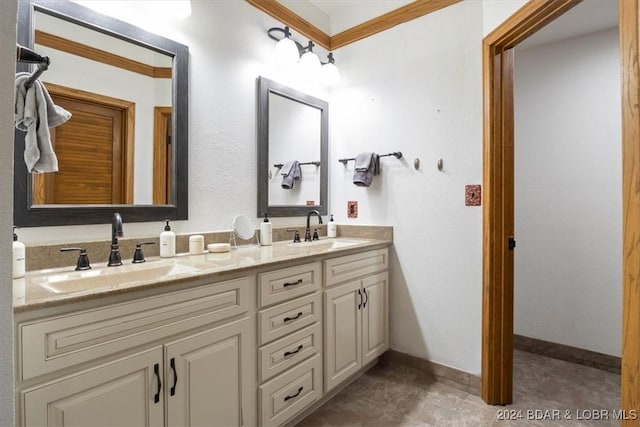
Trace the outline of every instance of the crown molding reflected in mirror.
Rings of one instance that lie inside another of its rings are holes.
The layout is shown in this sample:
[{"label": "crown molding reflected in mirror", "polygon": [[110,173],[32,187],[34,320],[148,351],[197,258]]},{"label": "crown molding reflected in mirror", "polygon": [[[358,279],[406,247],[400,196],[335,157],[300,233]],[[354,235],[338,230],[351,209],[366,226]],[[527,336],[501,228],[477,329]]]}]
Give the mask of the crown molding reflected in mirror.
[{"label": "crown molding reflected in mirror", "polygon": [[[262,217],[265,212],[272,217],[303,216],[316,209],[323,215],[327,215],[328,157],[328,103],[322,100],[263,77],[258,77],[258,217]],[[282,176],[280,172],[284,164],[294,160],[300,161],[301,166],[301,179],[295,182],[292,189],[281,189]]]},{"label": "crown molding reflected in mirror", "polygon": [[[25,133],[20,131],[15,131],[14,172],[14,224],[24,227],[109,223],[114,212],[119,212],[127,222],[141,222],[167,219],[186,220],[188,216],[188,47],[113,18],[105,16],[72,2],[64,2],[57,0],[19,0],[18,11],[18,44],[33,48],[35,39],[35,15],[46,16],[80,26],[82,31],[89,30],[95,32],[96,36],[117,39],[118,43],[126,42],[131,44],[133,49],[143,49],[147,52],[168,57],[169,65],[153,69],[163,71],[163,77],[172,77],[171,83],[167,83],[171,90],[169,107],[155,107],[168,109],[170,113],[165,112],[165,133],[170,135],[170,144],[166,145],[167,170],[171,172],[164,175],[168,183],[164,200],[156,195],[135,199],[130,195],[119,203],[111,204],[99,202],[95,204],[46,204],[34,196],[34,180],[25,165],[23,157],[25,142]],[[17,63],[17,72],[29,71],[29,64]],[[49,71],[57,66],[53,58]],[[46,72],[40,78],[46,82]],[[153,140],[149,145],[145,139],[144,144],[153,146]],[[154,129],[151,134],[158,131]]]}]

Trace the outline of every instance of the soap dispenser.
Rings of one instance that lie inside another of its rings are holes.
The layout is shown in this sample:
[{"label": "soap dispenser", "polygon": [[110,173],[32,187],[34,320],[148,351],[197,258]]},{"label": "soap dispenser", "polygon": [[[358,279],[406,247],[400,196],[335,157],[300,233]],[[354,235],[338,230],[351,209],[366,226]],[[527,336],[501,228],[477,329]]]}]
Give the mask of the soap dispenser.
[{"label": "soap dispenser", "polygon": [[176,237],[169,224],[169,220],[166,220],[166,224],[163,232],[161,232],[159,237],[160,243],[160,257],[167,258],[174,257],[176,253]]},{"label": "soap dispenser", "polygon": [[26,272],[25,264],[25,246],[22,242],[18,241],[18,237],[15,231],[16,227],[14,225],[13,230],[14,230],[13,237],[13,279],[24,277]]},{"label": "soap dispenser", "polygon": [[330,218],[330,219],[327,225],[327,237],[330,238],[336,238],[337,232],[337,226],[335,222],[334,221],[333,216],[331,213]]},{"label": "soap dispenser", "polygon": [[260,225],[260,241],[262,245],[267,246],[272,245],[272,224],[269,220],[266,211],[264,214],[264,221]]}]

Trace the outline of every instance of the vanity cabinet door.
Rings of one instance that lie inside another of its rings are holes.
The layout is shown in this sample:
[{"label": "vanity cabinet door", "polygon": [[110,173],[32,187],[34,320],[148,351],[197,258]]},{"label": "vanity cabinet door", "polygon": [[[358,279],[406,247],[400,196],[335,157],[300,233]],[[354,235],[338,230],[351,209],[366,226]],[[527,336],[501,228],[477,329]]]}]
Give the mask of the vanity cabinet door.
[{"label": "vanity cabinet door", "polygon": [[22,391],[24,407],[24,426],[56,426],[73,427],[100,426],[162,426],[164,422],[164,401],[161,390],[164,385],[162,378],[162,347],[156,347],[147,351],[127,357],[38,386]]},{"label": "vanity cabinet door", "polygon": [[251,411],[249,403],[242,402],[251,394],[250,385],[249,348],[250,318],[244,318],[170,343],[165,346],[165,365],[168,426],[243,426],[243,411]]},{"label": "vanity cabinet door", "polygon": [[325,291],[325,393],[359,370],[362,366],[361,360],[362,346],[361,332],[362,334],[361,297],[361,281],[359,280]]},{"label": "vanity cabinet door", "polygon": [[363,360],[362,364],[365,365],[384,353],[389,348],[388,329],[388,272],[379,274],[363,279],[362,284],[362,291],[364,300],[362,310],[362,338]]}]

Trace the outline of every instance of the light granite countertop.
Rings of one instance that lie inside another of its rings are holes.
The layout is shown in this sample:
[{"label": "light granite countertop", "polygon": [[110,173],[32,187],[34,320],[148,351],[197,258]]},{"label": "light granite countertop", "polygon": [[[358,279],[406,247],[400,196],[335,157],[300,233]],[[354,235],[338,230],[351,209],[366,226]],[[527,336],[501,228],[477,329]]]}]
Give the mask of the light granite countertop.
[{"label": "light granite countertop", "polygon": [[341,237],[334,239],[324,239],[314,242],[292,243],[288,242],[278,242],[271,246],[252,246],[240,247],[225,253],[208,253],[201,255],[180,254],[174,258],[147,257],[147,262],[140,264],[132,264],[128,262],[119,267],[106,267],[105,263],[96,263],[91,270],[81,271],[74,271],[74,267],[68,267],[31,271],[23,278],[13,280],[14,296],[13,302],[14,312],[23,312],[101,298],[153,288],[168,286],[198,279],[214,279],[219,276],[266,267],[277,268],[281,265],[293,261],[301,262],[325,259],[371,249],[383,248],[392,244],[392,240],[382,239]]}]

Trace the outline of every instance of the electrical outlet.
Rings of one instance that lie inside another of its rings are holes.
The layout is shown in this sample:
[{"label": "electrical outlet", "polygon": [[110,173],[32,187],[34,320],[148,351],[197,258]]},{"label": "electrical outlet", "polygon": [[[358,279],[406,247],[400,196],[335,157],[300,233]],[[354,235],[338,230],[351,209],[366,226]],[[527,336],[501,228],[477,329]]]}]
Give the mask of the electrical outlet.
[{"label": "electrical outlet", "polygon": [[356,201],[348,201],[347,204],[347,217],[350,218],[357,218],[358,216],[358,202]]},{"label": "electrical outlet", "polygon": [[465,206],[481,206],[481,185],[465,185]]}]

